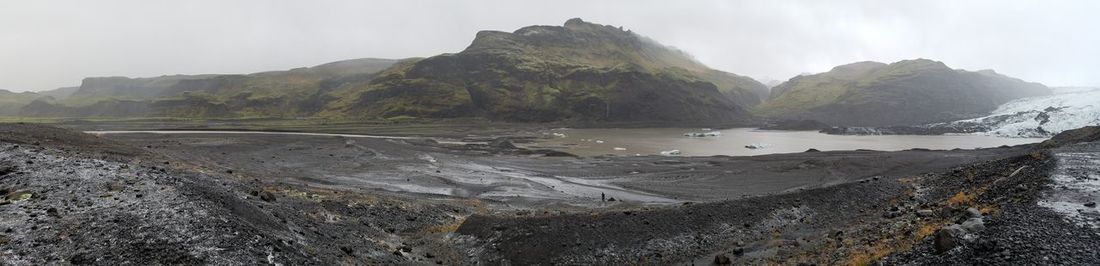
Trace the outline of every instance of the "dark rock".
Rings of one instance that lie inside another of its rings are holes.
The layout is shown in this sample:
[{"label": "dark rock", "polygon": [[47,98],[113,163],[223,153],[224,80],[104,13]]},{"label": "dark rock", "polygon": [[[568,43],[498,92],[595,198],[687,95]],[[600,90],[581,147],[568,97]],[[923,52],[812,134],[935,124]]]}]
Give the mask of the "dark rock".
[{"label": "dark rock", "polygon": [[1097,205],[1097,203],[1095,202],[1089,202],[1084,204],[1085,207],[1095,208]]},{"label": "dark rock", "polygon": [[268,191],[262,191],[264,192],[260,193],[260,199],[267,202],[275,202],[276,200],[276,196],[272,193]]},{"label": "dark rock", "polygon": [[0,176],[4,176],[9,174],[14,173],[17,171],[17,167],[13,165],[10,165],[0,164]]},{"label": "dark rock", "polygon": [[1085,142],[1090,142],[1100,140],[1100,126],[1088,126],[1086,127],[1064,131],[1056,135],[1050,139],[1042,142],[1039,146],[1046,147],[1058,147],[1069,144]]},{"label": "dark rock", "polygon": [[811,148],[805,151],[806,152],[820,152],[820,150],[813,148]]},{"label": "dark rock", "polygon": [[765,130],[821,130],[832,126],[819,121],[813,120],[783,120],[767,126],[759,128]]},{"label": "dark rock", "polygon": [[724,254],[719,254],[715,256],[714,260],[714,264],[721,265],[727,265],[732,263],[729,257]]},{"label": "dark rock", "polygon": [[940,254],[949,250],[961,244],[962,238],[966,231],[959,225],[949,225],[937,231],[934,236],[934,243],[933,245],[936,253]]}]

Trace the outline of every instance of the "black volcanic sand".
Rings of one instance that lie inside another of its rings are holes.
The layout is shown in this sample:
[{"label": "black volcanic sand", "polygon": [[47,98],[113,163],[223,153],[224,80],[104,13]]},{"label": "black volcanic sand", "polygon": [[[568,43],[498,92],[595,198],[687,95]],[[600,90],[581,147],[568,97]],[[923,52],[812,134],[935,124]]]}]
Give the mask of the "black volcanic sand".
[{"label": "black volcanic sand", "polygon": [[[433,141],[266,135],[177,135],[123,134],[98,137],[49,127],[0,124],[0,184],[6,194],[0,205],[0,262],[18,265],[63,264],[212,264],[223,265],[266,264],[521,264],[707,264],[728,259],[733,264],[1096,264],[1097,230],[1071,223],[1035,202],[1052,190],[1049,174],[1057,165],[1051,143],[974,151],[820,152],[749,157],[614,157],[594,158],[548,157],[545,152],[519,150],[499,141],[476,145],[442,144]],[[984,219],[986,229],[960,236],[949,250],[937,251],[935,240],[941,228],[977,215]],[[1100,152],[1094,145],[1074,148],[1073,152]],[[613,202],[599,201],[600,192],[617,199]]]},{"label": "black volcanic sand", "polygon": [[442,233],[455,227],[479,205],[474,202],[448,201],[442,202],[420,197],[414,199],[381,195],[349,194],[329,190],[271,184],[247,177],[213,170],[192,162],[181,161],[129,145],[93,136],[45,126],[1,124],[0,133],[0,210],[0,265],[90,264],[95,265],[249,265],[278,263],[284,265],[385,264],[415,261],[433,262],[452,262],[466,257],[447,250],[433,253]]}]

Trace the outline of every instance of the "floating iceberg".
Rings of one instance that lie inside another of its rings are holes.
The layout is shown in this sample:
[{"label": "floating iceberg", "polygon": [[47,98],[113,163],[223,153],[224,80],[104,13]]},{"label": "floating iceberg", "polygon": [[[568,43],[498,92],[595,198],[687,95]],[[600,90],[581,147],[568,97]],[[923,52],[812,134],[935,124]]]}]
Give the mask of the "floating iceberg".
[{"label": "floating iceberg", "polygon": [[711,131],[709,132],[691,132],[685,133],[682,135],[689,137],[714,137],[721,136],[721,132],[717,131]]},{"label": "floating iceberg", "polygon": [[760,144],[751,144],[743,146],[748,149],[760,149],[768,147],[766,146],[768,145]]},{"label": "floating iceberg", "polygon": [[671,150],[667,151],[661,151],[660,154],[665,156],[680,155],[681,155],[681,151],[679,150]]}]

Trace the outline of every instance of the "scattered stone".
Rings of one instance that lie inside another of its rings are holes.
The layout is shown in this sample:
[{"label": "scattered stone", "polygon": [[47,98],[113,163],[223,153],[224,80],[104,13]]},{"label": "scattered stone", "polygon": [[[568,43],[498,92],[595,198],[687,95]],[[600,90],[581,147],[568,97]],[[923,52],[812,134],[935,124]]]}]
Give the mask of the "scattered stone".
[{"label": "scattered stone", "polygon": [[930,217],[934,215],[934,212],[931,210],[927,209],[917,210],[917,215],[920,217]]}]

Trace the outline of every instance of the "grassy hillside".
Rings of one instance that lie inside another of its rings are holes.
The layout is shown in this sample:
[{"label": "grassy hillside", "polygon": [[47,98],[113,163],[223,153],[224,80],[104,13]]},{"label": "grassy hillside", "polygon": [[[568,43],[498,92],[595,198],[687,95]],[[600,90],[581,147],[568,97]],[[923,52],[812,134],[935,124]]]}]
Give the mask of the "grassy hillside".
[{"label": "grassy hillside", "polygon": [[752,120],[746,108],[759,104],[768,88],[753,79],[708,68],[685,53],[624,29],[571,19],[562,26],[530,26],[511,32],[481,31],[466,49],[458,53],[408,60],[360,59],[335,62],[314,67],[243,75],[179,75],[148,78],[127,78],[119,77],[87,78],[71,95],[40,100],[19,109],[20,114],[30,116],[141,116],[203,118],[275,117],[280,118],[317,117],[340,119],[476,118],[520,122],[569,121],[589,122],[594,121],[683,123],[702,122],[740,123]]},{"label": "grassy hillside", "polygon": [[348,87],[341,92],[342,98],[326,107],[326,113],[371,117],[453,117],[478,116],[507,121],[668,121],[672,122],[711,121],[747,121],[748,117],[745,107],[760,102],[752,87],[760,84],[750,79],[706,68],[679,50],[663,46],[627,30],[572,19],[563,26],[533,26],[520,29],[512,33],[489,31],[479,32],[471,45],[461,53],[441,55],[399,65],[381,73],[371,82]]},{"label": "grassy hillside", "polygon": [[42,96],[31,92],[17,93],[5,90],[0,90],[0,116],[10,116],[19,114],[19,110],[34,100]]},{"label": "grassy hillside", "polygon": [[812,75],[798,76],[772,89],[771,99],[753,109],[754,113],[768,118],[790,120],[812,119],[835,125],[859,126],[911,125],[978,117],[992,111],[999,105],[1018,98],[1049,94],[1051,90],[1040,84],[1026,82],[989,71],[972,72],[952,69],[940,62],[923,59],[916,59],[887,64],[872,62],[863,62],[839,66],[828,72]]},{"label": "grassy hillside", "polygon": [[[70,97],[42,100],[21,109],[19,114],[31,116],[148,116],[190,117],[194,118],[217,117],[287,117],[308,116],[317,113],[331,97],[326,95],[338,87],[348,83],[365,82],[371,79],[372,75],[391,66],[400,60],[367,58],[334,62],[307,68],[257,73],[246,75],[178,75],[147,78],[106,77],[85,79],[80,87],[69,93]],[[67,91],[54,91],[53,94],[63,95]]]}]

